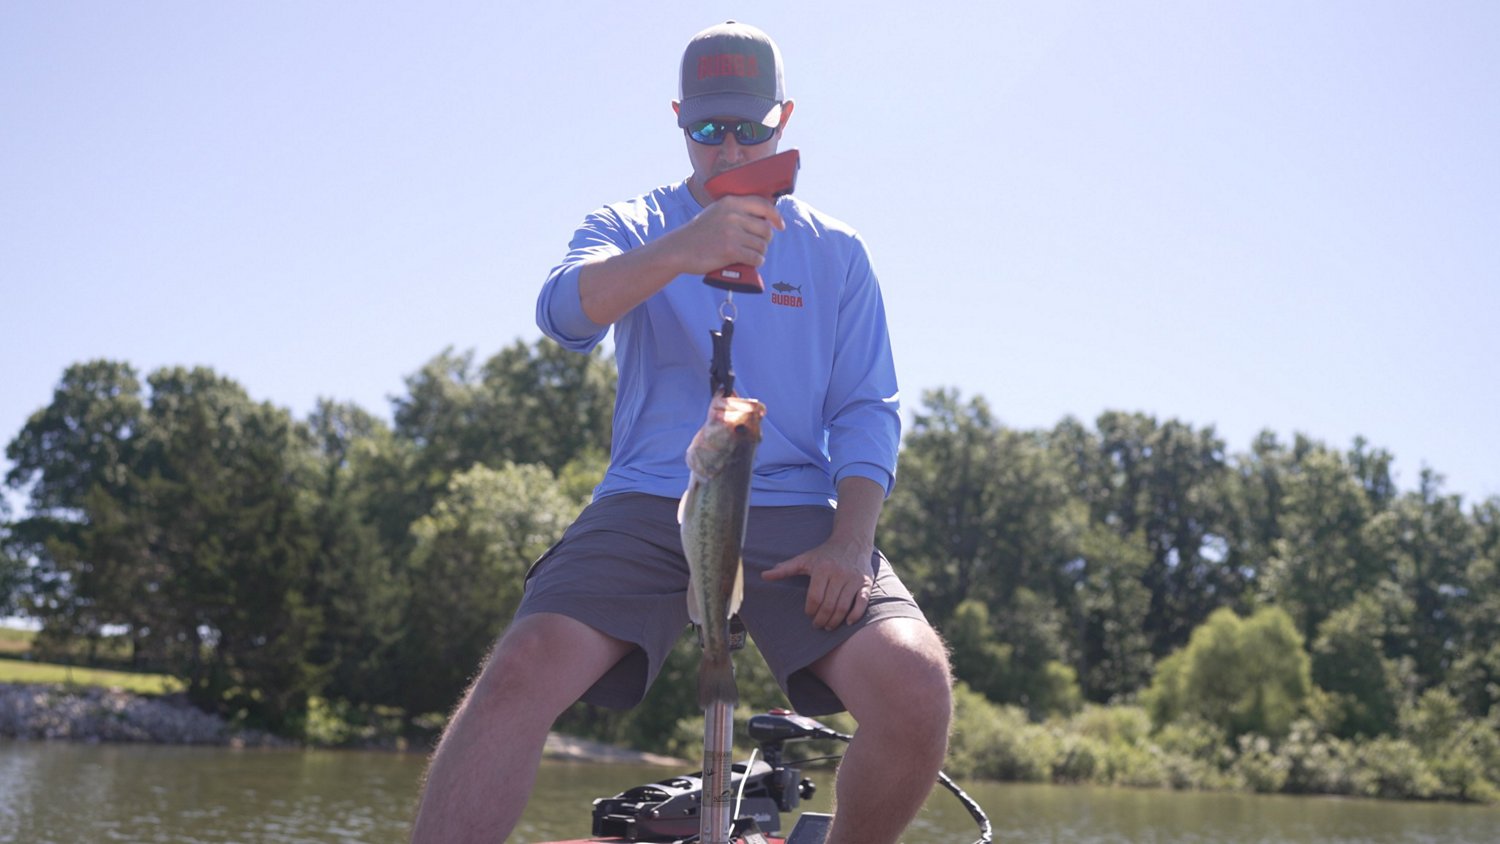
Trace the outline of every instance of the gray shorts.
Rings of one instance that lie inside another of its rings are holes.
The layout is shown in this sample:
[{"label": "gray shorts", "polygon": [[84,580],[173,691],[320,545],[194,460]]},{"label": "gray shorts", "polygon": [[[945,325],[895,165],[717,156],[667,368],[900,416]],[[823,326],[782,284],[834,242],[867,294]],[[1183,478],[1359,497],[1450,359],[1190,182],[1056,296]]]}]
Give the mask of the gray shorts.
[{"label": "gray shorts", "polygon": [[[559,613],[580,621],[612,637],[638,645],[582,696],[588,703],[622,709],[638,705],[688,624],[686,591],[689,572],[682,552],[675,499],[633,493],[608,496],[589,505],[562,538],[532,566],[516,618],[538,613]],[[810,716],[843,711],[843,703],[807,667],[871,623],[898,616],[926,621],[912,597],[878,550],[870,558],[874,581],[868,610],[859,622],[830,631],[818,630],[805,612],[808,577],[765,582],[760,573],[824,542],[831,531],[834,510],[823,506],[751,507],[744,548],[745,596],[739,615],[794,709]]]}]

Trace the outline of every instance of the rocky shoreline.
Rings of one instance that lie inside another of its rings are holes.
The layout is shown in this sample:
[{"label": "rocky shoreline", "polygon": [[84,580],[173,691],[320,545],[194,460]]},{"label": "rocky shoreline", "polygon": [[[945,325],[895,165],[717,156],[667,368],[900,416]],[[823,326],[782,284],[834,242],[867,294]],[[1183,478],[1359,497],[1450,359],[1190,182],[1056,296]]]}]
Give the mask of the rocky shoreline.
[{"label": "rocky shoreline", "polygon": [[261,731],[234,729],[221,718],[194,708],[182,695],[154,696],[138,695],[115,688],[73,687],[51,684],[0,684],[0,736],[21,739],[96,742],[136,742],[185,745],[213,745],[243,747],[293,746],[292,742]]},{"label": "rocky shoreline", "polygon": [[[233,728],[226,720],[195,708],[181,695],[151,696],[132,693],[116,688],[79,687],[50,684],[24,684],[0,683],[0,739],[76,741],[94,743],[121,742],[238,747],[299,747],[298,743],[262,731]],[[562,761],[683,766],[684,760],[632,750],[553,733],[549,735],[544,753],[547,758]]]}]

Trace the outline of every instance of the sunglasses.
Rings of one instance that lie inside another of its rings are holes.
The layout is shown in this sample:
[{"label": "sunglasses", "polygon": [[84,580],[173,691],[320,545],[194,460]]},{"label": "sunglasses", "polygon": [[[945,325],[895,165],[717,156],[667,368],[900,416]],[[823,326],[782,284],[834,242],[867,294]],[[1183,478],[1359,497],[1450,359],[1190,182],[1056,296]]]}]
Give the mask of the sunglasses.
[{"label": "sunglasses", "polygon": [[777,127],[769,126],[754,121],[744,120],[731,123],[718,120],[704,120],[691,123],[687,126],[688,135],[696,142],[708,145],[721,145],[728,134],[732,132],[740,145],[757,145],[770,140],[775,134]]}]

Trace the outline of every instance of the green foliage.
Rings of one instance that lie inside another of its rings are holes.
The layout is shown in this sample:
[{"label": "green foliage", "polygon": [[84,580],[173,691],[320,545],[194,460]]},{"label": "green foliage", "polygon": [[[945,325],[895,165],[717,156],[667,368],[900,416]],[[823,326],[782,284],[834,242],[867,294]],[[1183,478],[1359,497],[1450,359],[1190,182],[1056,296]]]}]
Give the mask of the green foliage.
[{"label": "green foliage", "polygon": [[1066,491],[1039,437],[1001,428],[982,398],[963,403],[956,391],[928,392],[902,448],[901,476],[882,519],[880,545],[902,570],[920,603],[939,619],[950,618],[959,604],[969,599],[996,606],[1010,603],[1017,590],[1027,588],[1053,602],[1065,592],[1065,583],[1059,576],[1069,553],[1061,541]]},{"label": "green foliage", "polygon": [[1264,563],[1264,576],[1258,580],[1261,602],[1283,606],[1292,616],[1304,638],[1312,641],[1321,623],[1349,597],[1373,586],[1380,576],[1379,562],[1364,543],[1363,532],[1372,515],[1370,501],[1359,481],[1339,454],[1320,447],[1308,448],[1282,481],[1284,515],[1279,521],[1280,537],[1272,543],[1273,556]]},{"label": "green foliage", "polygon": [[1051,434],[1051,448],[1075,497],[1087,508],[1089,524],[1113,529],[1121,538],[1143,538],[1148,558],[1139,578],[1150,595],[1149,610],[1142,620],[1155,654],[1161,654],[1184,643],[1189,632],[1215,609],[1233,601],[1244,591],[1243,570],[1231,565],[1221,550],[1230,525],[1227,489],[1231,479],[1224,447],[1211,428],[1199,431],[1173,419],[1163,423],[1148,415],[1105,412],[1096,421],[1097,433],[1088,431],[1073,419],[1064,420]]},{"label": "green foliage", "polygon": [[448,709],[463,689],[519,604],[526,570],[560,536],[580,509],[577,502],[564,495],[550,470],[543,466],[508,464],[496,470],[480,465],[454,476],[444,496],[412,528],[415,544],[411,559],[410,603],[404,621],[408,630],[422,631],[422,635],[403,637],[396,657],[405,681],[398,692],[398,703],[412,714]]},{"label": "green foliage", "polygon": [[344,705],[367,706],[392,700],[400,683],[387,666],[392,663],[400,635],[403,606],[407,594],[396,576],[396,556],[382,539],[377,519],[371,515],[370,489],[362,482],[375,455],[389,448],[391,433],[387,425],[356,406],[321,400],[307,423],[311,445],[307,457],[314,480],[313,528],[318,542],[308,600],[323,610],[323,625],[306,658],[322,670],[327,680],[320,695]]},{"label": "green foliage", "polygon": [[1284,735],[1311,691],[1309,660],[1289,616],[1278,608],[1265,608],[1243,621],[1229,609],[1218,610],[1192,636],[1187,647],[1162,661],[1156,680],[1144,697],[1158,725],[1185,715],[1200,717],[1234,736],[1252,732],[1272,736]]},{"label": "green foliage", "polygon": [[[1392,456],[1359,440],[1344,454],[1299,435],[1286,444],[1266,432],[1233,456],[1211,430],[1137,413],[1105,412],[1091,425],[1067,418],[1050,430],[1007,429],[983,399],[948,390],[926,395],[903,444],[901,475],[883,518],[880,543],[950,645],[959,686],[951,769],[971,775],[1007,779],[1495,801],[1500,777],[1500,498],[1467,509],[1430,471],[1405,494],[1391,481]],[[357,741],[399,717],[414,725],[449,710],[515,607],[527,567],[573,518],[607,466],[615,379],[605,358],[519,342],[485,360],[446,350],[413,374],[392,407],[393,425],[355,406],[322,401],[305,422],[249,398],[241,386],[208,370],[166,368],[142,380],[128,364],[99,360],[68,367],[51,398],[8,443],[8,487],[28,497],[24,515],[0,507],[0,612],[22,612],[44,624],[31,650],[170,673],[205,707],[324,743]],[[694,702],[696,651],[685,634],[644,705],[624,714],[575,706],[558,726],[592,737],[695,757],[701,728]],[[744,714],[786,703],[752,646],[737,659]]]},{"label": "green foliage", "polygon": [[1406,740],[1382,736],[1356,747],[1351,777],[1354,794],[1360,796],[1398,799],[1425,798],[1433,796],[1440,787],[1440,782],[1428,767],[1417,748]]},{"label": "green foliage", "polygon": [[1283,790],[1289,776],[1290,764],[1286,759],[1274,753],[1270,742],[1265,736],[1242,734],[1237,739],[1238,751],[1231,768],[1233,775],[1238,777],[1249,790],[1261,793],[1274,793]]},{"label": "green foliage", "polygon": [[1144,581],[1151,557],[1142,531],[1121,537],[1116,531],[1102,525],[1090,525],[1081,536],[1079,546],[1081,567],[1078,609],[1084,625],[1081,662],[1086,688],[1092,700],[1107,700],[1126,697],[1147,683],[1152,665],[1151,641],[1146,631],[1146,622],[1153,598]]},{"label": "green foliage", "polygon": [[1322,717],[1331,730],[1340,737],[1369,736],[1390,733],[1395,729],[1397,712],[1404,696],[1404,685],[1399,664],[1383,655],[1385,642],[1390,632],[1384,610],[1374,595],[1360,595],[1352,604],[1333,612],[1320,624],[1312,652],[1312,675],[1319,688],[1328,693]]},{"label": "green foliage", "polygon": [[1479,556],[1477,524],[1465,518],[1458,496],[1441,495],[1441,478],[1429,470],[1423,471],[1419,488],[1402,496],[1370,522],[1365,539],[1375,549],[1389,580],[1400,593],[1401,622],[1403,637],[1395,643],[1395,656],[1411,658],[1422,690],[1438,684],[1448,676],[1456,657],[1452,643],[1462,640],[1462,599],[1467,567]]},{"label": "green foliage", "polygon": [[1415,704],[1403,708],[1400,717],[1401,737],[1414,746],[1428,765],[1438,784],[1433,790],[1444,796],[1493,803],[1500,795],[1496,788],[1500,781],[1500,733],[1493,722],[1488,723],[1466,716],[1458,699],[1444,689],[1433,689],[1425,693]]},{"label": "green foliage", "polygon": [[[11,529],[4,523],[0,521],[0,617],[8,617],[17,613],[21,608],[28,579],[28,568],[22,550],[13,539]],[[5,507],[2,499],[0,499],[0,508]],[[4,515],[4,510],[0,509],[0,517]]]},{"label": "green foliage", "polygon": [[998,613],[1008,623],[994,624],[987,606],[971,599],[960,604],[946,630],[955,675],[995,702],[1020,704],[1036,719],[1053,712],[1065,713],[1076,710],[1082,701],[1073,669],[1057,659],[1060,633],[1048,607],[1028,590],[1018,590],[1011,606]]},{"label": "green foliage", "polygon": [[1043,726],[1031,723],[1022,709],[1014,706],[997,706],[960,683],[954,689],[954,715],[948,760],[944,767],[954,776],[1029,782],[1045,782],[1050,780],[1054,758],[1059,754],[1054,734]]}]

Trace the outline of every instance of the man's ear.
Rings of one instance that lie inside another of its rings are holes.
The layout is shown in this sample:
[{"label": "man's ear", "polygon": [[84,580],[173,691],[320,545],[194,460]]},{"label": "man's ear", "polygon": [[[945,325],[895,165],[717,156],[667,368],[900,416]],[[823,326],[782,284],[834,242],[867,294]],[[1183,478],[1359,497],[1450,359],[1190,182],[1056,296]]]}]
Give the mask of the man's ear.
[{"label": "man's ear", "polygon": [[794,109],[795,101],[788,100],[783,103],[779,123],[777,129],[784,129]]}]

